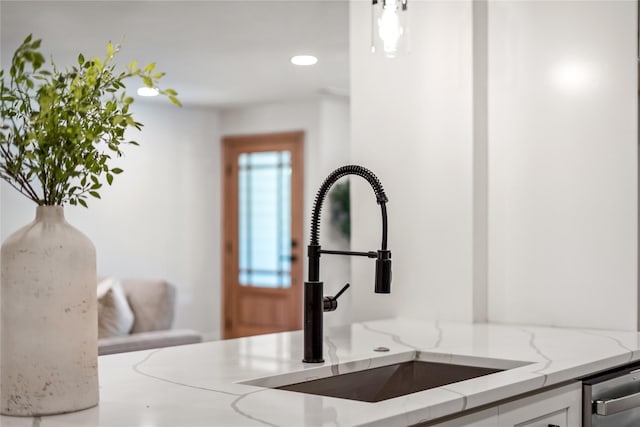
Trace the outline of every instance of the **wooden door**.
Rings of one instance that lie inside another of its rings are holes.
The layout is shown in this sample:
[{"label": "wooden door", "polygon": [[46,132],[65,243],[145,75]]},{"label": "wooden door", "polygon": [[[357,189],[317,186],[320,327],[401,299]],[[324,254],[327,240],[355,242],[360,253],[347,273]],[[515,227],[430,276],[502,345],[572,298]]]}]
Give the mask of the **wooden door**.
[{"label": "wooden door", "polygon": [[300,132],[224,137],[223,142],[223,285],[223,338],[229,338],[300,329],[302,323],[303,207],[303,155],[304,133]]}]

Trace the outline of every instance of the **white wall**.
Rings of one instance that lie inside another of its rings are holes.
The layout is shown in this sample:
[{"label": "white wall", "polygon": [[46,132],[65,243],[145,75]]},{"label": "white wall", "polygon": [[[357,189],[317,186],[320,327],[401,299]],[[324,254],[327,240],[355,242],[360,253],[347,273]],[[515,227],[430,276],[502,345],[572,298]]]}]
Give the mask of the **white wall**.
[{"label": "white wall", "polygon": [[[140,147],[128,147],[125,157],[116,162],[126,171],[114,180],[114,185],[101,191],[102,200],[90,200],[89,209],[69,207],[65,208],[68,221],[91,238],[97,249],[99,274],[122,277],[165,278],[178,287],[178,304],[174,326],[192,328],[202,331],[208,337],[219,337],[220,309],[220,264],[219,245],[220,235],[219,124],[218,114],[212,110],[135,104],[136,120],[146,124],[141,134],[131,132],[130,137],[140,142]],[[34,218],[35,206],[3,182],[1,196],[0,235],[3,240],[12,232]]]},{"label": "white wall", "polygon": [[[526,323],[603,328],[636,329],[637,311],[637,101],[636,4],[627,0],[612,2],[538,1],[410,2],[412,45],[409,55],[389,61],[370,55],[370,4],[355,0],[351,2],[352,161],[366,165],[379,175],[389,195],[390,243],[394,261],[394,283],[391,297],[377,296],[372,293],[373,267],[359,260],[353,262],[353,280],[367,284],[354,291],[354,311],[356,320],[396,315],[424,318]],[[379,241],[379,215],[369,189],[364,185],[353,194],[353,248],[375,248]]]},{"label": "white wall", "polygon": [[[471,1],[437,2],[414,1],[409,3],[411,15],[411,53],[391,60],[370,54],[370,2],[352,1],[350,11],[352,161],[367,167],[378,175],[389,197],[389,245],[393,258],[393,279],[391,296],[373,294],[374,264],[369,260],[354,259],[352,265],[353,282],[357,282],[353,294],[355,320],[378,318],[399,314],[416,318],[437,318],[469,321],[473,319],[473,254],[472,247],[473,195],[472,22],[472,5]],[[376,250],[380,244],[380,213],[371,189],[360,179],[352,194],[352,247],[356,250]]]},{"label": "white wall", "polygon": [[636,1],[491,2],[489,9],[489,80],[490,296],[490,320],[500,322],[515,322],[584,327],[636,329],[637,305],[637,50]]},{"label": "white wall", "polygon": [[[221,132],[223,136],[303,130],[305,134],[304,161],[304,246],[308,245],[311,212],[316,192],[324,179],[333,169],[348,162],[349,154],[349,106],[347,98],[325,96],[312,100],[271,103],[228,109],[221,111]],[[325,294],[333,294],[350,280],[350,266],[349,259],[344,257],[324,256],[321,265],[321,278],[325,284]],[[320,241],[324,248],[347,249],[349,244],[329,226],[328,206],[325,202],[321,226]],[[350,296],[348,292],[341,299],[340,309],[325,316],[325,325],[347,324],[350,320]],[[305,258],[305,279],[307,274]]]}]

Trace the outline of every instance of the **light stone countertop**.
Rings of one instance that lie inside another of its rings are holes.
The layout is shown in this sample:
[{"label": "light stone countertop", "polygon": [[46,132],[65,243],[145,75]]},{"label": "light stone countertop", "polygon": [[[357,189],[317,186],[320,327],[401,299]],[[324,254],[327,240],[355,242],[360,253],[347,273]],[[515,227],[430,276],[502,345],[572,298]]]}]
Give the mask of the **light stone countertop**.
[{"label": "light stone countertop", "polygon": [[[361,323],[325,330],[325,364],[302,364],[302,331],[105,356],[99,357],[100,401],[99,407],[64,415],[32,418],[0,417],[1,427],[42,427],[99,426],[130,427],[265,426],[348,426],[357,425],[404,426],[456,413],[640,359],[640,334],[632,332],[568,329],[513,325],[412,321],[404,318]],[[263,384],[290,383],[414,359],[495,367],[520,366],[505,371],[376,403],[363,402],[276,390],[243,383],[249,380]],[[388,353],[373,352],[379,346],[389,347]],[[284,374],[283,378],[263,379]]]}]

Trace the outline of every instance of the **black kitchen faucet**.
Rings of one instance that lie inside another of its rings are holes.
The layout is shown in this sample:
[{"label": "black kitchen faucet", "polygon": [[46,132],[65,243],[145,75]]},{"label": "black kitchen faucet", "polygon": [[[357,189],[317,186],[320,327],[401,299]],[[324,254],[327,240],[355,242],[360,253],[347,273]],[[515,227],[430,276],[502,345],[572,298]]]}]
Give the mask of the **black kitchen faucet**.
[{"label": "black kitchen faucet", "polygon": [[[380,181],[372,172],[363,167],[355,165],[346,165],[335,170],[325,179],[316,196],[312,213],[311,238],[308,248],[309,267],[308,280],[304,285],[304,357],[303,362],[312,363],[323,363],[323,311],[335,311],[338,304],[337,299],[349,287],[348,283],[334,296],[323,297],[323,284],[319,277],[321,254],[360,256],[376,259],[375,293],[390,293],[391,277],[391,253],[387,248],[387,219],[386,204],[388,200]],[[373,189],[382,214],[382,238],[381,249],[376,251],[363,252],[323,250],[319,243],[319,232],[320,216],[323,202],[330,187],[338,180],[346,175],[356,175],[366,179]]]}]

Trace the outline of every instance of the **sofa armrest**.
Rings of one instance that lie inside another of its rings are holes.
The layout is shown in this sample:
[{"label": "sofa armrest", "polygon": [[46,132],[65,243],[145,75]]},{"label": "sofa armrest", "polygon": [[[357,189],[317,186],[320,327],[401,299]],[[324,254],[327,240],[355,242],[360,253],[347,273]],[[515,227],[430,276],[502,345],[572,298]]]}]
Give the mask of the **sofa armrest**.
[{"label": "sofa armrest", "polygon": [[202,337],[200,333],[192,330],[172,330],[155,331],[149,332],[137,333],[126,336],[122,336],[103,338],[98,340],[98,355],[104,355],[125,352],[144,350],[202,342]]}]

